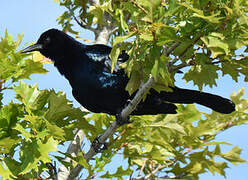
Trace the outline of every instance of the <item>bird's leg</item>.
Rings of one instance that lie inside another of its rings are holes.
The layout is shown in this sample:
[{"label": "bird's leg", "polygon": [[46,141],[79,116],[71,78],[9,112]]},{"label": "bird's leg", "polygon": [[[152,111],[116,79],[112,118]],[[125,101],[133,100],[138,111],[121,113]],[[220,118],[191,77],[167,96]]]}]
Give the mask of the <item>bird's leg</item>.
[{"label": "bird's leg", "polygon": [[[131,123],[130,118],[129,116],[128,116],[124,118],[121,116],[121,109],[118,114],[115,115],[117,123],[118,126],[122,126],[122,125]],[[131,104],[132,106],[132,102],[129,98],[127,101],[127,104],[124,106],[128,106],[128,104]]]},{"label": "bird's leg", "polygon": [[122,125],[131,123],[130,118],[129,116],[125,118],[124,119],[121,115],[121,113],[119,113],[115,115],[116,117],[117,124],[118,126],[122,126]]},{"label": "bird's leg", "polygon": [[98,153],[103,151],[107,149],[107,143],[101,143],[99,140],[99,138],[102,136],[100,135],[97,137],[96,137],[92,143],[92,146],[95,152]]}]

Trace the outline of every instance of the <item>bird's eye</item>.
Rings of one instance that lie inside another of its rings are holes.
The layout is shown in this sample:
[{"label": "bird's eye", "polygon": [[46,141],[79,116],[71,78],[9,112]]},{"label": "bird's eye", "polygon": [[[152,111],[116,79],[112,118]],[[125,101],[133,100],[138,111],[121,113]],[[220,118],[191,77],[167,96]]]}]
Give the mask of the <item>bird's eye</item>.
[{"label": "bird's eye", "polygon": [[51,42],[51,41],[50,37],[48,37],[44,40],[44,44],[47,45]]}]

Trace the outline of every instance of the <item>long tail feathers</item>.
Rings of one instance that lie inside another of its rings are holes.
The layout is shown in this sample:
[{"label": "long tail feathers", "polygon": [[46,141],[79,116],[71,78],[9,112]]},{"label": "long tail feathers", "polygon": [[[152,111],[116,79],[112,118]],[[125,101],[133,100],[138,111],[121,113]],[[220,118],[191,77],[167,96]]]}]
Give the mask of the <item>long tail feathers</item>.
[{"label": "long tail feathers", "polygon": [[208,107],[217,112],[227,114],[231,113],[236,110],[235,109],[235,104],[230,100],[217,95],[215,95],[194,90],[182,89],[177,87],[173,87],[173,92],[161,92],[160,94],[160,98],[166,101],[173,103],[177,103],[188,104],[195,103]]}]

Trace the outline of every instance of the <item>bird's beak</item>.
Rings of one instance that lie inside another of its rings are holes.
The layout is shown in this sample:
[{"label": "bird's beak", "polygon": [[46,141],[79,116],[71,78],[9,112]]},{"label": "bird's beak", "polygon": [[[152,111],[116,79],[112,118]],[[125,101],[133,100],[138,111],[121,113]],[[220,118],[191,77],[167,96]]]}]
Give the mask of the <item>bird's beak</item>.
[{"label": "bird's beak", "polygon": [[43,47],[42,44],[36,44],[38,43],[34,44],[22,50],[21,53],[25,53],[29,52],[42,50]]}]

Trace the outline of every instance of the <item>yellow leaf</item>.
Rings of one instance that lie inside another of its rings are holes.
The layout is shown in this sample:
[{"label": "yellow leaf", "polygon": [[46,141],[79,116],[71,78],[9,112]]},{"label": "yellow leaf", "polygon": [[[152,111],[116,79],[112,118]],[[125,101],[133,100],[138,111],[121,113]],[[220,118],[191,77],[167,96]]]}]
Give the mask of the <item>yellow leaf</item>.
[{"label": "yellow leaf", "polygon": [[41,52],[36,51],[32,53],[33,61],[37,62],[41,62],[43,64],[48,64],[53,62],[48,58],[47,58],[40,53]]}]

